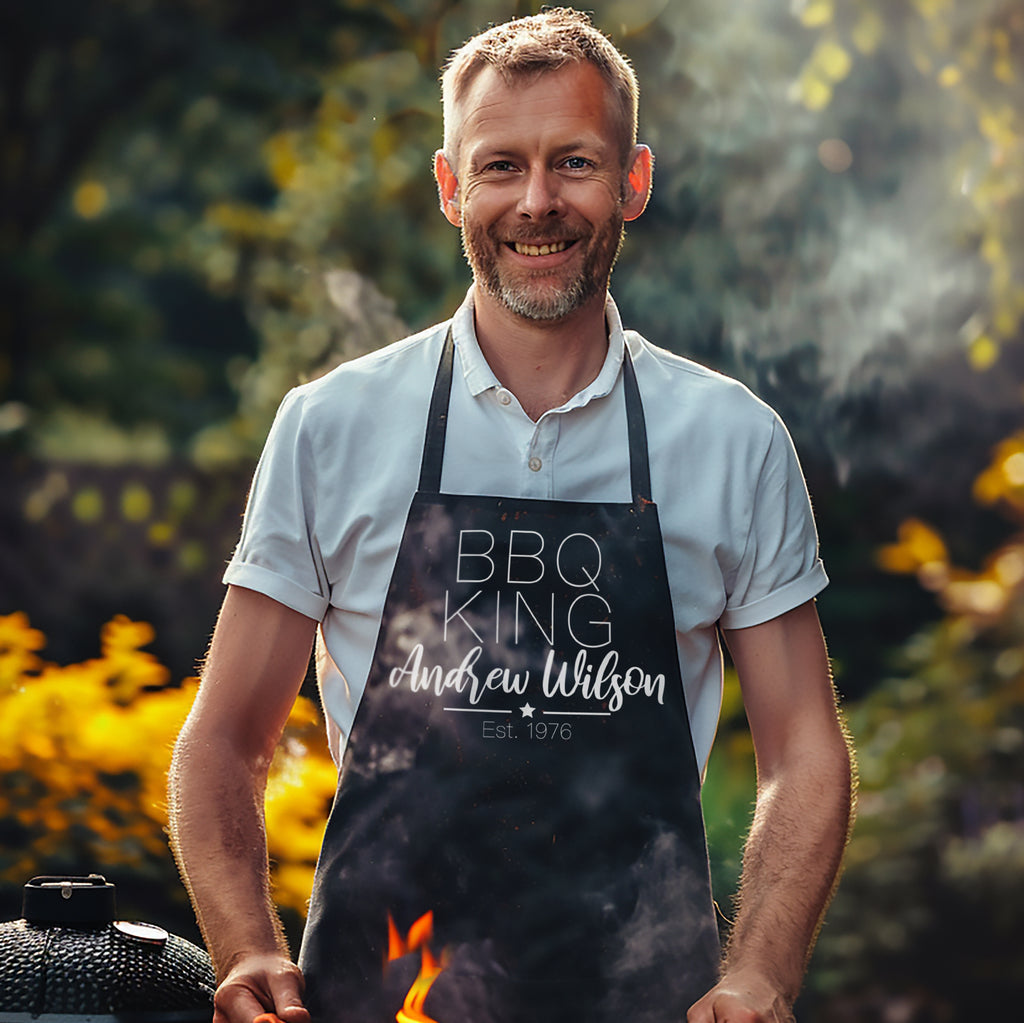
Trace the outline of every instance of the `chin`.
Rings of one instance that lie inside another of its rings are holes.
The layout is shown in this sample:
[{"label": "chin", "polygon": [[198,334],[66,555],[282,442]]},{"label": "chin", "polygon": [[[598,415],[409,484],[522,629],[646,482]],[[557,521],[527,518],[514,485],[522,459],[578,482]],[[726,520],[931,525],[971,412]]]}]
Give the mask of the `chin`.
[{"label": "chin", "polygon": [[515,314],[529,320],[539,322],[552,322],[561,320],[577,310],[583,303],[578,296],[565,292],[540,299],[533,296],[525,296],[518,292],[510,294],[501,294],[501,300],[506,307]]}]

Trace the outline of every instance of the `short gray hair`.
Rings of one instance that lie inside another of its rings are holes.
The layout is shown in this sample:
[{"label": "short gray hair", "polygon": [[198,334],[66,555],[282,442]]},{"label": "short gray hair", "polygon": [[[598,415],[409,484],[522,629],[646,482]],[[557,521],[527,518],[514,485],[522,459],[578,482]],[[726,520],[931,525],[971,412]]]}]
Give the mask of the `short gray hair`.
[{"label": "short gray hair", "polygon": [[487,66],[493,67],[506,83],[514,84],[560,68],[570,63],[590,63],[598,70],[610,89],[622,153],[622,162],[625,167],[636,143],[639,89],[635,73],[629,61],[604,34],[595,28],[588,16],[571,8],[559,7],[497,25],[473,37],[453,53],[444,68],[441,81],[444,121],[444,151],[453,168],[457,168],[462,101],[475,78]]}]

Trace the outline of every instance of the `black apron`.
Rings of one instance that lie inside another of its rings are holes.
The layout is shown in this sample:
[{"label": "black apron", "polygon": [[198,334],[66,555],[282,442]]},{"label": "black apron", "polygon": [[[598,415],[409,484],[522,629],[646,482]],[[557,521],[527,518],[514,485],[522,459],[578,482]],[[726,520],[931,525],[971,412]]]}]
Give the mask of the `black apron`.
[{"label": "black apron", "polygon": [[[682,687],[660,528],[651,490],[643,410],[628,350],[623,361],[633,500],[625,504],[585,503],[439,493],[454,350],[450,330],[434,384],[419,486],[412,503],[386,600],[373,663],[350,735],[321,853],[300,958],[314,1023],[393,1023],[428,953],[444,966],[409,1019],[454,1023],[623,1023],[677,1023],[717,979],[719,952],[700,804],[699,779]],[[433,933],[422,939],[426,913],[432,913]]]}]

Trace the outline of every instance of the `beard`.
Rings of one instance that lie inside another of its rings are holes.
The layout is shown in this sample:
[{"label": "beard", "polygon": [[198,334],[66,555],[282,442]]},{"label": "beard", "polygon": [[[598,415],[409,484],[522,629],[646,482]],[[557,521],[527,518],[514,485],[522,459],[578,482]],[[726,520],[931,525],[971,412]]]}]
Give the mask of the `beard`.
[{"label": "beard", "polygon": [[[606,292],[611,272],[619,253],[624,235],[624,220],[619,209],[590,238],[580,238],[575,244],[586,247],[582,263],[576,271],[570,267],[532,271],[528,268],[511,268],[499,266],[498,252],[508,239],[500,240],[487,230],[464,217],[462,228],[463,249],[477,285],[516,315],[535,321],[556,321],[564,318],[598,295]],[[570,240],[548,232],[544,236],[547,241]],[[524,241],[531,241],[531,235],[521,231]]]}]

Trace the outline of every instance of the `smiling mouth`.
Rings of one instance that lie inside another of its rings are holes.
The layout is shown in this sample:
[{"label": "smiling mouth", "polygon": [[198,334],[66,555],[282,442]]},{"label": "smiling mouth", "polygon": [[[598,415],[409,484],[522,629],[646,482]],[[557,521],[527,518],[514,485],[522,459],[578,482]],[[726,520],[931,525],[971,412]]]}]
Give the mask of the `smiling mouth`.
[{"label": "smiling mouth", "polygon": [[563,240],[554,242],[536,245],[519,242],[510,243],[510,245],[518,254],[532,257],[541,256],[562,252],[576,242]]}]

